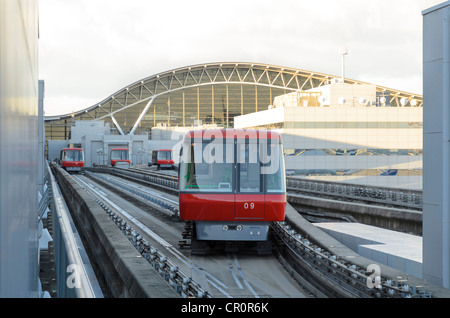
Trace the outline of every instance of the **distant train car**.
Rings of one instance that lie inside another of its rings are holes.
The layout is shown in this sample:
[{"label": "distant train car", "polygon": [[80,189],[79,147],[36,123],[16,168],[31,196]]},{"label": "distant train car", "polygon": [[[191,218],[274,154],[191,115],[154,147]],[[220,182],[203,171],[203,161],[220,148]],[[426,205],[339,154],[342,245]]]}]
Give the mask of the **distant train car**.
[{"label": "distant train car", "polygon": [[179,202],[180,218],[186,222],[185,238],[190,236],[192,244],[219,241],[236,242],[268,242],[269,224],[274,221],[283,221],[285,217],[286,201],[286,191],[285,170],[281,136],[277,132],[237,129],[218,129],[214,130],[191,131],[186,134],[180,153],[179,184]]},{"label": "distant train car", "polygon": [[115,167],[119,165],[125,164],[129,166],[131,165],[130,155],[130,151],[129,148],[113,148],[111,151],[110,159],[111,167]]},{"label": "distant train car", "polygon": [[152,151],[152,159],[150,163],[149,162],[149,166],[156,165],[158,169],[163,168],[172,169],[176,166],[174,166],[174,161],[172,158],[172,150],[170,149],[159,149],[161,150],[156,150]]},{"label": "distant train car", "polygon": [[84,152],[82,148],[63,148],[60,152],[60,156],[59,161],[60,159],[61,167],[64,169],[68,172],[81,172],[81,171],[84,166]]}]

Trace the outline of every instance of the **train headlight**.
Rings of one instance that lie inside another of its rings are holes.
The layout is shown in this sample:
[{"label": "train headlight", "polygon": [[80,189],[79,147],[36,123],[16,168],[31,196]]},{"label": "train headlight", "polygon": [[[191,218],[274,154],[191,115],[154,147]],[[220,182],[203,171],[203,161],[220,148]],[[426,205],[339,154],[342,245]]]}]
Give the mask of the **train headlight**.
[{"label": "train headlight", "polygon": [[241,231],[243,230],[243,226],[241,225],[237,225],[236,228],[236,230]]},{"label": "train headlight", "polygon": [[223,231],[227,231],[228,230],[228,226],[227,225],[223,225],[222,228]]}]

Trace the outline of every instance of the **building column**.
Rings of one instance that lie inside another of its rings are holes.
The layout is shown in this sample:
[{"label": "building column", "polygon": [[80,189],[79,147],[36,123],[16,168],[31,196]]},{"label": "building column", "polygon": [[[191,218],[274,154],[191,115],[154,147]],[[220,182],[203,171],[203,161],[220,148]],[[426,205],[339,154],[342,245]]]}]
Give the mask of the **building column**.
[{"label": "building column", "polygon": [[424,94],[423,131],[424,151],[423,168],[424,166],[423,188],[423,279],[450,289],[450,159],[450,0],[422,12],[423,16],[423,86]]}]

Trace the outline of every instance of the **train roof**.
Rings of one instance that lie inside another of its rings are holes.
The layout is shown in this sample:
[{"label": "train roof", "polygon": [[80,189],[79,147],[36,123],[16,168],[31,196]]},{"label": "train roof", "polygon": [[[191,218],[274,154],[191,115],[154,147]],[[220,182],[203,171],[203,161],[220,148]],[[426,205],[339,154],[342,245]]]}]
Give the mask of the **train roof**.
[{"label": "train roof", "polygon": [[129,150],[129,148],[122,148],[118,147],[116,148],[112,148],[112,150]]},{"label": "train roof", "polygon": [[209,138],[213,136],[216,138],[219,136],[222,136],[222,138],[226,138],[253,139],[277,139],[281,140],[281,135],[277,132],[269,130],[242,129],[229,129],[213,129],[193,130],[189,131],[185,134],[185,138]]}]

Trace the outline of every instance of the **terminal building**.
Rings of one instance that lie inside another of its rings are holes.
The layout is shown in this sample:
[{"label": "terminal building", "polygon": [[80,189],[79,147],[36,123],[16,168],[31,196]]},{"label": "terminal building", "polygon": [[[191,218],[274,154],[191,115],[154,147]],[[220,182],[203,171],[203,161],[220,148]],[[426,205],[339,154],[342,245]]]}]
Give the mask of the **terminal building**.
[{"label": "terminal building", "polygon": [[[213,63],[185,67],[164,72],[138,81],[109,96],[97,104],[80,111],[65,115],[45,117],[45,131],[48,142],[47,158],[52,161],[55,152],[50,145],[69,143],[82,144],[92,150],[86,156],[86,165],[107,162],[106,155],[113,145],[126,144],[131,150],[133,162],[142,163],[148,162],[151,150],[175,146],[184,131],[204,127],[276,129],[282,132],[288,173],[303,177],[354,183],[414,189],[422,189],[422,96],[372,84],[331,75],[265,64],[247,63]],[[103,138],[96,132],[89,138],[90,126],[105,132]]]},{"label": "terminal building", "polygon": [[[422,143],[422,107],[403,107],[406,101],[401,99],[402,106],[398,107],[387,106],[385,98],[377,98],[375,85],[359,84],[347,84],[336,82],[303,92],[294,92],[276,97],[267,110],[241,116],[235,118],[235,128],[275,129],[282,134],[286,165],[289,174],[305,178],[395,188],[420,190],[422,186],[422,164],[423,158]],[[411,103],[417,106],[417,100]]]}]

